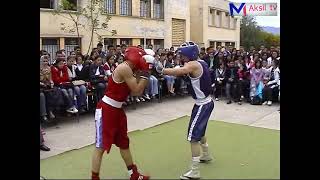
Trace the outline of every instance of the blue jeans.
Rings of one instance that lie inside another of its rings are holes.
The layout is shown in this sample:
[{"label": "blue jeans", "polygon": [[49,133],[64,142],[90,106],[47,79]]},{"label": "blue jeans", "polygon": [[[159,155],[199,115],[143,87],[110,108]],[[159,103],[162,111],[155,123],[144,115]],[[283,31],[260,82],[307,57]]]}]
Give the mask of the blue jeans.
[{"label": "blue jeans", "polygon": [[64,89],[66,88],[61,88],[62,93],[66,101],[67,107],[67,108],[71,108],[75,106],[74,101],[74,95],[73,90],[72,88]]},{"label": "blue jeans", "polygon": [[174,84],[175,77],[174,76],[164,75],[164,79],[165,79],[168,86],[170,86]]},{"label": "blue jeans", "polygon": [[149,78],[148,94],[150,93],[152,95],[157,95],[158,93],[158,80],[155,76],[151,75]]},{"label": "blue jeans", "polygon": [[95,85],[97,98],[97,102],[98,102],[103,98],[105,91],[106,87],[106,83],[99,83]]},{"label": "blue jeans", "polygon": [[87,102],[86,101],[86,93],[87,89],[86,89],[85,85],[81,85],[79,86],[75,86],[74,88],[74,92],[77,97],[77,103],[78,107],[81,107],[86,106]]},{"label": "blue jeans", "polygon": [[40,92],[40,116],[44,116],[47,115],[46,110],[46,98],[44,93],[42,92]]}]

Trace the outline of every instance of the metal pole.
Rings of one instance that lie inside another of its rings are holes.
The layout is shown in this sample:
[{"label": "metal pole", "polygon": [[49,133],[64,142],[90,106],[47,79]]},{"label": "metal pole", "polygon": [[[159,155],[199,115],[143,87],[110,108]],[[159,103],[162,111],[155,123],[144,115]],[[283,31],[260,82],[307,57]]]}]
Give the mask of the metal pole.
[{"label": "metal pole", "polygon": [[[147,15],[145,10],[145,26],[143,27],[145,27],[144,30],[144,49],[148,48],[146,46],[146,29],[147,31],[146,25],[146,21]],[[145,9],[146,11],[147,9],[147,0],[144,1],[145,5]]]}]

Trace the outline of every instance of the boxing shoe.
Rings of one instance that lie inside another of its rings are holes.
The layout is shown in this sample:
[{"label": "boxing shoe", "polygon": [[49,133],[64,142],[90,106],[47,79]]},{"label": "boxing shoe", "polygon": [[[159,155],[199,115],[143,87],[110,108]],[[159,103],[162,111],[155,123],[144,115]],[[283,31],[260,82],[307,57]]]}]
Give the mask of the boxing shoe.
[{"label": "boxing shoe", "polygon": [[132,165],[132,169],[130,170],[129,171],[129,175],[131,172],[130,179],[131,180],[148,180],[151,178],[148,176],[143,175],[138,172],[137,167],[136,165]]}]

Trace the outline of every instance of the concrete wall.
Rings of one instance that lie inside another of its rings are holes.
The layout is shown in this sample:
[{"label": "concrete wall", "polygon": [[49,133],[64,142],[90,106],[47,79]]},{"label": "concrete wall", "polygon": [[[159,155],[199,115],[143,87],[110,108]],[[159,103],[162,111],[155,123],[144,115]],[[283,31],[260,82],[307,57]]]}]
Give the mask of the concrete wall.
[{"label": "concrete wall", "polygon": [[[207,47],[210,45],[209,41],[231,42],[235,42],[237,49],[240,45],[240,20],[237,20],[236,29],[230,29],[219,27],[214,27],[209,25],[209,7],[210,7],[224,11],[229,12],[229,1],[225,0],[200,0],[198,1],[193,1],[191,4],[191,23],[192,28],[191,33],[192,40],[198,43],[202,48],[203,46]],[[223,24],[225,20],[224,12],[223,15],[221,24]]]},{"label": "concrete wall", "polygon": [[186,41],[190,40],[190,1],[193,1],[191,0],[164,0],[164,4],[165,4],[164,8],[165,24],[165,34],[164,47],[168,48],[172,46],[172,18],[181,19],[185,20],[186,29],[186,38],[185,36]]},{"label": "concrete wall", "polygon": [[[140,0],[132,0],[132,16],[111,15],[111,19],[109,22],[108,27],[109,31],[113,29],[117,30],[117,35],[111,37],[111,33],[106,31],[104,32],[99,31],[103,38],[132,38],[133,45],[140,44],[140,39],[144,38],[145,28],[147,29],[146,34],[147,39],[157,39],[164,39],[164,47],[169,48],[172,44],[172,18],[183,19],[186,21],[186,40],[190,40],[190,0],[164,0],[164,20],[140,17]],[[60,23],[64,22],[66,26],[72,26],[73,22],[58,15],[53,15],[51,10],[46,10],[40,9],[40,37],[77,37],[76,33],[62,32]],[[81,29],[80,34],[82,38],[82,50],[84,54],[87,50],[90,42],[90,32]],[[119,14],[119,4],[120,0],[116,0],[116,13]],[[98,37],[94,35],[93,44],[94,48],[98,42]],[[85,0],[80,1],[80,6],[84,7],[88,1]],[[153,17],[153,0],[152,0],[151,7],[151,17]],[[100,20],[106,17],[102,13]]]}]

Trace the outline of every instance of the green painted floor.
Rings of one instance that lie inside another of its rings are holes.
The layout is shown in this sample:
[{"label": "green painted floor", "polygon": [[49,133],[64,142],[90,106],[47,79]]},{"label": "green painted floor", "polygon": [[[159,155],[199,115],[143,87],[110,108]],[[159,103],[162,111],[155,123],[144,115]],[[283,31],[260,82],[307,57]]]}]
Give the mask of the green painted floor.
[{"label": "green painted floor", "polygon": [[[253,127],[216,121],[209,121],[206,134],[209,146],[216,161],[209,164],[201,164],[201,175],[203,179],[280,179],[280,131]],[[186,136],[189,117],[183,117],[149,129],[129,133],[131,150],[135,162],[143,173],[150,175],[152,179],[170,179],[177,178],[188,168],[191,157],[190,146],[186,140]],[[40,172],[42,176],[48,179],[89,179],[91,170],[91,157],[94,146],[89,146],[81,149],[68,152],[55,156],[40,161]],[[116,179],[128,178],[127,171],[116,146],[113,146],[110,154],[105,154],[101,169],[100,176],[103,179],[118,178]]]}]

